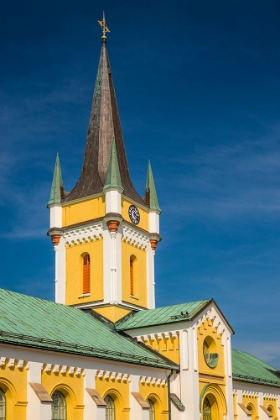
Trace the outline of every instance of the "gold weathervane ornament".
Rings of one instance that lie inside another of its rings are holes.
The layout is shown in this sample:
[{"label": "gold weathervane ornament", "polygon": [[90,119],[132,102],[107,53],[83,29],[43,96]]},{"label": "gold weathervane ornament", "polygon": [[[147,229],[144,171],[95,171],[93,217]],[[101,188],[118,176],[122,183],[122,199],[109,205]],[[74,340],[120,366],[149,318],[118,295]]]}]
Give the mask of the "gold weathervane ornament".
[{"label": "gold weathervane ornament", "polygon": [[105,15],[103,11],[103,18],[100,22],[99,20],[98,22],[102,29],[102,35],[101,39],[104,41],[106,41],[107,38],[106,33],[110,32],[109,27],[108,29],[106,21],[105,19]]}]

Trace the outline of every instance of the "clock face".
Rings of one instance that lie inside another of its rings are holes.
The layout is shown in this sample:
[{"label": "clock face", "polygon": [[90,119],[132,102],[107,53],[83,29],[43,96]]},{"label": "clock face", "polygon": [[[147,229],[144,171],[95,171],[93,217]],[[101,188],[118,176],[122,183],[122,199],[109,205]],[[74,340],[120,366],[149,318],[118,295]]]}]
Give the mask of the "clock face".
[{"label": "clock face", "polygon": [[138,209],[133,205],[131,205],[128,210],[128,212],[130,219],[133,222],[131,223],[138,224],[140,221],[140,215]]}]

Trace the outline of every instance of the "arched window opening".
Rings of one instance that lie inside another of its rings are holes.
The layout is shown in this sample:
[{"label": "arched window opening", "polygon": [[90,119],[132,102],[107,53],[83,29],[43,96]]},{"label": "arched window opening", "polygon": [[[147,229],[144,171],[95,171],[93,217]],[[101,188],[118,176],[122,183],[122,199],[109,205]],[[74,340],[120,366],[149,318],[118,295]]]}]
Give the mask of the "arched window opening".
[{"label": "arched window opening", "polygon": [[90,258],[89,254],[85,254],[83,258],[83,294],[90,293]]},{"label": "arched window opening", "polygon": [[211,406],[209,401],[208,398],[205,398],[203,404],[203,420],[212,420],[211,413]]},{"label": "arched window opening", "polygon": [[115,405],[113,400],[109,395],[105,397],[105,401],[107,405],[106,410],[106,420],[115,420]]},{"label": "arched window opening", "polygon": [[52,396],[53,401],[52,406],[52,415],[51,420],[65,420],[67,419],[66,414],[66,400],[64,396],[61,392],[57,391],[55,391]]},{"label": "arched window opening", "polygon": [[150,406],[149,411],[149,420],[155,420],[155,407],[153,401],[150,399],[148,399],[148,402]]},{"label": "arched window opening", "polygon": [[132,255],[130,258],[130,293],[133,297],[135,294],[135,289],[136,283],[135,285],[136,279],[136,257]]},{"label": "arched window opening", "polygon": [[0,420],[5,420],[6,418],[6,398],[4,393],[0,387]]}]

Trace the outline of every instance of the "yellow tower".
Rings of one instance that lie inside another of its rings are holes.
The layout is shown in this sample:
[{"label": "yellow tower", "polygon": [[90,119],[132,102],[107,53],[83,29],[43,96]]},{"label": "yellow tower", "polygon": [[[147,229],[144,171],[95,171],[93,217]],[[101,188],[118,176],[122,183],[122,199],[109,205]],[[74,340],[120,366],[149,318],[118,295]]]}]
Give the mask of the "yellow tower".
[{"label": "yellow tower", "polygon": [[155,308],[154,291],[154,255],[157,243],[161,239],[159,235],[159,219],[160,211],[151,166],[149,162],[145,194],[144,198],[140,197],[133,186],[130,177],[122,133],[116,98],[106,45],[106,35],[109,31],[104,17],[100,23],[103,32],[101,52],[91,109],[83,166],[79,180],[70,193],[64,192],[59,159],[57,155],[50,199],[48,205],[50,212],[50,228],[48,232],[54,245],[55,255],[55,298],[56,302],[95,310],[114,322],[132,310],[140,310],[146,308]]}]

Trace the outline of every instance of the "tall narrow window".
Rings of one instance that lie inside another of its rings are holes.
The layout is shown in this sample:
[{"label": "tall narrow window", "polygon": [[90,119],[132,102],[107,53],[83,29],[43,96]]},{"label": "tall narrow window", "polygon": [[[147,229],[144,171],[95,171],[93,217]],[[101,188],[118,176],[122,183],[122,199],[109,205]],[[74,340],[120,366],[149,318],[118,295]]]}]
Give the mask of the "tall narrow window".
[{"label": "tall narrow window", "polygon": [[83,294],[90,293],[90,258],[89,254],[86,254],[83,258]]},{"label": "tall narrow window", "polygon": [[115,420],[115,405],[113,400],[110,396],[106,396],[105,399],[106,405],[107,403],[106,412],[106,420]]},{"label": "tall narrow window", "polygon": [[67,419],[66,414],[66,401],[64,396],[61,392],[57,391],[55,391],[52,396],[53,401],[52,406],[52,415],[51,420],[65,420]]},{"label": "tall narrow window", "polygon": [[135,272],[136,258],[135,256],[131,256],[130,259],[130,293],[133,297],[135,294]]},{"label": "tall narrow window", "polygon": [[155,407],[153,401],[150,399],[148,399],[148,402],[150,406],[149,411],[149,420],[155,420]]},{"label": "tall narrow window", "polygon": [[3,392],[1,388],[0,391],[0,420],[5,420],[6,418],[6,400],[4,392]]}]

